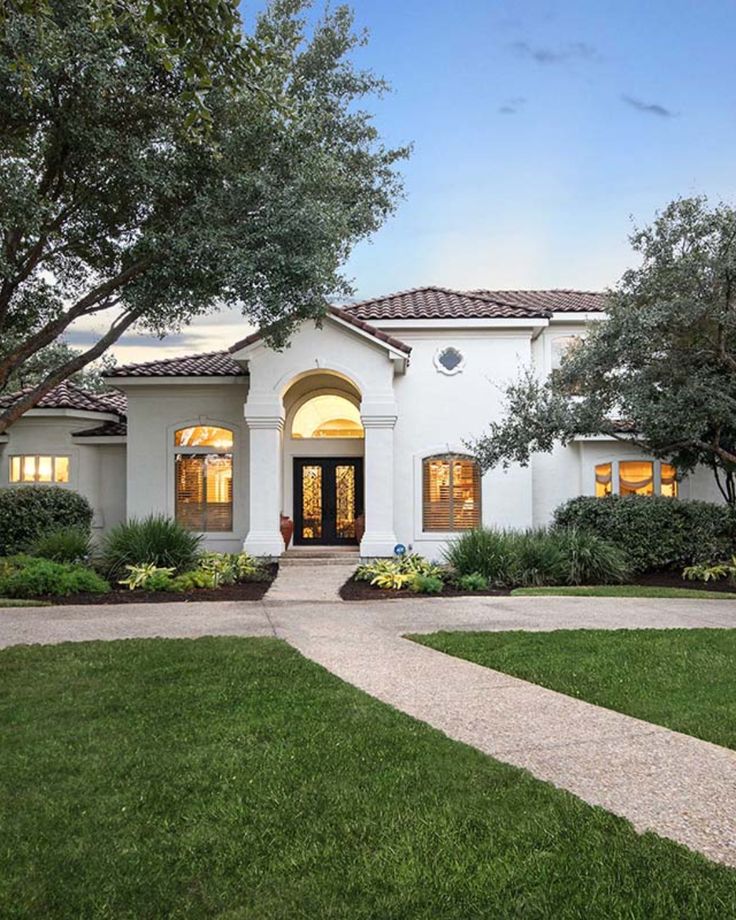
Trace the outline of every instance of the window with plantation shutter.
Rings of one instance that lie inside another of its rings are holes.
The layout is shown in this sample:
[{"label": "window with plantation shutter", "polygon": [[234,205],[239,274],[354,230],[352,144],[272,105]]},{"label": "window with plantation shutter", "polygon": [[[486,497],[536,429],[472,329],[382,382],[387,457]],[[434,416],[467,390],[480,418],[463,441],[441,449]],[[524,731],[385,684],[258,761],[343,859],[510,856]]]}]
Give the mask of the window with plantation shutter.
[{"label": "window with plantation shutter", "polygon": [[[232,452],[213,452],[212,446],[226,445],[232,448],[232,433],[224,429],[183,429],[176,433],[175,444],[181,448],[175,455],[175,519],[189,530],[201,532],[226,532],[232,530],[233,524]],[[188,438],[181,433],[195,430],[217,433],[218,441],[214,437]],[[190,445],[184,451],[181,446]]]},{"label": "window with plantation shutter", "polygon": [[426,458],[423,462],[423,532],[447,532],[469,530],[480,526],[481,521],[480,488],[480,471],[476,462],[470,458],[449,454]]}]

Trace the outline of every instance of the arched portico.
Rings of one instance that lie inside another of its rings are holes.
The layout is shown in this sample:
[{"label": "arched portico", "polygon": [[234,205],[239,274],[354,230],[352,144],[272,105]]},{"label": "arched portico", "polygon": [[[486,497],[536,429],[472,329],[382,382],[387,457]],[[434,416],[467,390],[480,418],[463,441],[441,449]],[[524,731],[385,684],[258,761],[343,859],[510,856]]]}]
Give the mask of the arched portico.
[{"label": "arched portico", "polygon": [[[319,530],[321,545],[350,542],[353,531],[349,513],[339,520],[335,505],[352,508],[351,488],[355,490],[355,513],[364,512],[365,530],[360,546],[361,556],[390,556],[397,541],[394,520],[394,428],[398,417],[393,390],[394,373],[405,364],[406,355],[399,361],[393,347],[327,319],[321,329],[304,327],[295,334],[288,349],[277,353],[256,340],[233,355],[249,367],[250,387],[244,411],[250,439],[249,464],[249,527],[244,546],[252,554],[278,556],[284,548],[279,526],[280,514],[286,514],[298,523],[304,518],[303,493],[298,476],[320,480],[323,491],[318,497],[332,514],[314,524],[314,506],[319,510],[319,501],[315,500],[308,526],[296,535],[299,542],[309,542]],[[353,410],[350,419],[327,419],[321,430],[294,433],[293,422],[300,409],[319,396],[332,396],[348,401]],[[362,428],[361,437],[353,437],[348,424]],[[305,473],[302,460],[314,460]]]}]

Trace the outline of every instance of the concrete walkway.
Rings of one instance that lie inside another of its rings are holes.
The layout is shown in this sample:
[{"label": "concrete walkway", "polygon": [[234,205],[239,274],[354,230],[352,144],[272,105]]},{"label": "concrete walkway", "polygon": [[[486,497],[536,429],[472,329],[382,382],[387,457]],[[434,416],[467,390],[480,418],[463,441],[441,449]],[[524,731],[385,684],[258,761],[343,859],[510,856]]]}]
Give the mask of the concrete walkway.
[{"label": "concrete walkway", "polygon": [[[259,602],[0,609],[0,645],[140,636],[276,635],[353,685],[495,758],[527,769],[537,776],[626,818],[640,830],[651,830],[736,867],[736,752],[562,695],[409,642],[401,634],[449,629],[505,630],[509,629],[723,627],[736,628],[736,601],[713,601],[595,598],[496,598],[410,599],[361,603],[311,599],[288,599],[298,580],[304,589],[304,576],[283,580],[281,590]],[[319,578],[319,591],[333,591],[330,575]]]}]

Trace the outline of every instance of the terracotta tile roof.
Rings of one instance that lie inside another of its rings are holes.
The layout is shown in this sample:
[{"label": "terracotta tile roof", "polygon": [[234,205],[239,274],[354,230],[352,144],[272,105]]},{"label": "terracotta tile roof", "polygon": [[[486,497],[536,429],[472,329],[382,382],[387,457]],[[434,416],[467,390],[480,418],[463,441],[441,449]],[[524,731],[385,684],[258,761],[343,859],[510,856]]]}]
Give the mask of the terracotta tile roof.
[{"label": "terracotta tile roof", "polygon": [[[68,381],[64,381],[40,399],[34,408],[45,409],[68,409],[82,411],[110,413],[125,415],[124,395],[117,393],[93,394]],[[11,405],[33,388],[25,386],[22,390],[0,396],[0,407],[5,408]]]},{"label": "terracotta tile roof", "polygon": [[103,374],[108,378],[131,376],[135,377],[228,376],[242,376],[247,373],[241,366],[230,358],[228,352],[217,351],[205,353],[119,366]]},{"label": "terracotta tile roof", "polygon": [[483,295],[499,301],[528,309],[559,312],[590,312],[605,311],[606,294],[602,292],[581,291],[566,289],[550,289],[548,290],[481,290],[470,292]]},{"label": "terracotta tile roof", "polygon": [[116,422],[108,421],[101,425],[92,428],[74,432],[72,437],[118,437],[127,435],[127,420],[121,419]]},{"label": "terracotta tile roof", "polygon": [[[411,351],[411,347],[390,335],[365,322],[362,317],[355,316],[348,308],[340,308],[333,306],[328,306],[328,312],[332,315],[367,333],[378,340],[409,355]],[[258,341],[262,338],[264,330],[259,330],[232,345],[229,350],[232,353]]]},{"label": "terracotta tile roof", "polygon": [[492,291],[488,290],[460,291],[434,286],[429,286],[400,292],[347,305],[344,309],[353,315],[364,320],[429,319],[456,319],[485,318],[514,319],[547,318],[553,311],[576,312],[598,311],[604,309],[604,294],[565,290],[516,291]]}]

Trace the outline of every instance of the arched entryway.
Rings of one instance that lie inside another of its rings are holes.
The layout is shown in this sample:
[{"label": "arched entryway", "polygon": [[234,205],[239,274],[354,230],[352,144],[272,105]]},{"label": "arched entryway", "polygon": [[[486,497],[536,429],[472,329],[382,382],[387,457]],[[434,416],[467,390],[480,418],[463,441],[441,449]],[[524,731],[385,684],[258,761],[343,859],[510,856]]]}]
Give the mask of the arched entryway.
[{"label": "arched entryway", "polygon": [[288,388],[283,398],[285,416],[283,450],[284,510],[294,523],[294,546],[357,546],[364,529],[364,429],[360,414],[361,394],[352,382],[332,373],[314,372],[299,379]]}]

